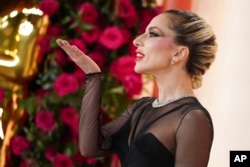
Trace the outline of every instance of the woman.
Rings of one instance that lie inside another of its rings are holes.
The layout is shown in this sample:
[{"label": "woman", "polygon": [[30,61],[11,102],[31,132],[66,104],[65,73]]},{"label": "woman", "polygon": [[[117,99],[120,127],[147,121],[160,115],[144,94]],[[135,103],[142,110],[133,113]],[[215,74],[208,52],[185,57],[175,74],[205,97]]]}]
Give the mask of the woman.
[{"label": "woman", "polygon": [[146,97],[142,98],[127,108],[118,118],[99,128],[100,96],[101,73],[98,66],[88,57],[77,48],[71,45],[66,41],[58,39],[57,41],[59,45],[87,75],[85,87],[85,91],[82,103],[79,126],[79,147],[82,155],[95,157],[107,155],[114,152],[118,154],[120,158],[122,167],[198,167],[203,167],[207,166],[213,139],[213,128],[212,121],[208,112],[199,102],[195,96],[193,90],[201,86],[201,80],[202,76],[212,63],[215,57],[216,48],[215,36],[210,27],[203,19],[193,13],[181,10],[167,10],[152,19],[147,27],[145,32],[136,38],[133,42],[137,48],[136,53],[136,64],[134,69],[138,73],[150,75],[154,76],[159,88],[158,98]]}]

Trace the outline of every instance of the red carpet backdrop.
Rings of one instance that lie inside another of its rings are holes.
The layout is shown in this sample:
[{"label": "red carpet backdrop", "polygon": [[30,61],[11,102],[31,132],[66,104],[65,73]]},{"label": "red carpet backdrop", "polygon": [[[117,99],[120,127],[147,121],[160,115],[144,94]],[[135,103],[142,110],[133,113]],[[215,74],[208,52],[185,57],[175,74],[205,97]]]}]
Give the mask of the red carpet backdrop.
[{"label": "red carpet backdrop", "polygon": [[64,167],[119,166],[119,161],[115,155],[103,158],[87,158],[80,155],[77,145],[78,141],[78,120],[85,77],[84,73],[75,65],[55,43],[56,38],[62,38],[77,46],[91,57],[99,65],[103,72],[103,83],[102,120],[101,124],[109,121],[114,118],[143,91],[143,84],[142,76],[133,71],[135,55],[132,41],[135,36],[143,31],[149,20],[161,10],[153,0],[94,0],[90,1],[78,0],[36,0],[34,1],[20,1],[14,5],[7,2],[1,6],[0,27],[0,35],[2,43],[0,47],[0,102],[1,114],[0,118],[2,128],[1,151],[1,167],[53,167]]}]

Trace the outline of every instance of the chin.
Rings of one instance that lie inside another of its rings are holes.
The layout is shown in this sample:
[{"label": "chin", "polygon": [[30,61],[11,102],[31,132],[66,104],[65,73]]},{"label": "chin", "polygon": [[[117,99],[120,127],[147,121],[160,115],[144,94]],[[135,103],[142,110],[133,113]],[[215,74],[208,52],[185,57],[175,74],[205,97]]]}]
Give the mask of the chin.
[{"label": "chin", "polygon": [[135,67],[134,70],[136,73],[141,74],[146,74],[146,71],[140,68]]}]

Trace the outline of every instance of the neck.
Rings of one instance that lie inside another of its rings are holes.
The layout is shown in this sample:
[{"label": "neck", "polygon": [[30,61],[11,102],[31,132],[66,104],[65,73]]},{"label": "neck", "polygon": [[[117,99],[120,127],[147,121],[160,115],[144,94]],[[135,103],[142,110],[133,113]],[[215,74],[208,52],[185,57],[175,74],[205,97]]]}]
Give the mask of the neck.
[{"label": "neck", "polygon": [[182,73],[178,75],[169,75],[169,74],[159,77],[161,76],[159,76],[155,78],[157,83],[158,89],[158,101],[161,102],[162,102],[169,99],[174,99],[184,95],[190,95],[194,94],[192,87],[192,84],[191,79],[186,73]]}]

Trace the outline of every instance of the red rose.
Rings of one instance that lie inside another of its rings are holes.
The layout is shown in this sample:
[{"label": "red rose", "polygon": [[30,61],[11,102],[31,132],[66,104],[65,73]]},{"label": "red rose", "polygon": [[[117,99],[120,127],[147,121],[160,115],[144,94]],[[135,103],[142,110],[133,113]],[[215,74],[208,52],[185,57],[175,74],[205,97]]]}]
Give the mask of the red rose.
[{"label": "red rose", "polygon": [[78,131],[79,127],[78,129],[79,119],[79,114],[75,114],[72,120],[72,122],[70,126],[72,133],[73,136],[72,136],[75,141],[77,141],[78,137]]},{"label": "red rose", "polygon": [[74,62],[69,58],[68,54],[67,56],[64,51],[61,50],[63,49],[56,49],[54,52],[56,56],[56,59],[59,65],[63,67],[63,66],[68,65],[69,62]]},{"label": "red rose", "polygon": [[141,21],[139,29],[139,33],[143,33],[145,31],[146,27],[152,19],[154,17],[158,14],[155,10],[143,10],[141,13],[140,19]]},{"label": "red rose", "polygon": [[79,151],[72,157],[72,159],[77,165],[82,166],[83,166],[84,162],[85,162],[85,158],[83,157]]},{"label": "red rose", "polygon": [[98,12],[94,5],[92,3],[87,2],[83,3],[80,7],[80,11],[82,12],[82,21],[85,22],[90,23],[94,23],[98,18]]},{"label": "red rose", "polygon": [[5,95],[4,89],[0,87],[0,103],[3,102]]},{"label": "red rose", "polygon": [[53,162],[54,167],[73,167],[73,163],[72,161],[67,155],[63,154],[57,154]]},{"label": "red rose", "polygon": [[142,76],[139,74],[133,73],[135,74],[127,75],[124,81],[122,82],[123,84],[128,98],[133,98],[135,94],[136,95],[139,95],[141,92],[143,83],[142,85]]},{"label": "red rose", "polygon": [[49,95],[49,91],[42,88],[40,88],[36,90],[35,95],[36,103],[38,106],[42,106],[43,102],[43,97],[47,95],[48,93]]},{"label": "red rose", "polygon": [[122,56],[117,59],[113,61],[110,67],[110,71],[111,75],[112,75],[118,80],[122,82],[125,81],[125,80],[127,76],[135,73],[134,71],[135,61],[135,57],[128,55],[124,55],[126,56]]},{"label": "red rose", "polygon": [[46,32],[47,32],[47,35],[52,36],[53,36],[53,37],[61,34],[62,32],[62,27],[58,25],[49,25],[49,26]]},{"label": "red rose", "polygon": [[54,16],[57,12],[59,8],[59,2],[56,0],[41,0],[40,5],[39,3],[39,7],[44,13],[45,14],[49,15],[50,17]]},{"label": "red rose", "polygon": [[81,33],[81,37],[89,44],[91,44],[95,42],[99,39],[100,33],[100,31],[98,27],[94,26],[93,29],[90,30],[85,32]]},{"label": "red rose", "polygon": [[44,110],[42,110],[38,112],[35,116],[35,123],[37,127],[41,129],[45,132],[48,132],[54,130],[55,126],[55,119],[54,121],[53,113],[50,111]]},{"label": "red rose", "polygon": [[120,160],[118,155],[116,154],[112,154],[111,159],[110,166],[115,167],[120,166]]},{"label": "red rose", "polygon": [[86,163],[90,165],[95,165],[96,163],[96,159],[94,158],[86,158]]},{"label": "red rose", "polygon": [[83,85],[85,83],[86,77],[85,73],[78,67],[77,66],[72,74],[76,79],[78,83],[79,86]]},{"label": "red rose", "polygon": [[[132,36],[130,32],[129,33],[128,29],[123,28],[122,31],[124,39],[124,43],[127,43],[131,41],[132,40]],[[131,43],[133,44],[132,41]]]},{"label": "red rose", "polygon": [[74,117],[76,113],[76,110],[72,107],[66,107],[62,109],[61,108],[60,116],[63,123],[65,123],[65,124],[70,126],[72,123]]},{"label": "red rose", "polygon": [[116,26],[111,26],[113,27],[108,27],[103,31],[99,40],[100,44],[101,44],[107,48],[113,50],[117,49],[123,45],[125,40],[124,39],[123,33],[121,29],[120,29]]},{"label": "red rose", "polygon": [[89,56],[91,59],[95,61],[100,68],[101,69],[105,68],[104,67],[104,57],[100,52],[96,51],[91,53],[90,52]]},{"label": "red rose", "polygon": [[45,151],[45,158],[50,161],[53,162],[57,154],[57,151],[55,147],[52,146],[48,147]]},{"label": "red rose", "polygon": [[136,56],[136,49],[137,49],[133,43],[132,42],[129,46],[129,51],[130,55],[135,56]]},{"label": "red rose", "polygon": [[112,63],[110,67],[110,73],[119,81],[123,83],[128,98],[132,98],[134,95],[138,95],[141,91],[142,87],[142,78],[140,74],[135,73],[134,69],[135,63],[135,58],[134,56],[124,55],[126,56],[122,56],[114,61]]},{"label": "red rose", "polygon": [[58,95],[62,97],[63,96],[64,96],[70,93],[73,93],[78,90],[79,87],[76,78],[69,74],[65,73],[62,74],[56,78],[56,79],[53,86],[54,90],[56,91]]},{"label": "red rose", "polygon": [[79,37],[79,39],[72,39],[68,42],[72,45],[74,45],[78,47],[81,51],[86,52],[87,48],[86,50],[86,46],[84,42],[83,43],[83,39],[82,41]]},{"label": "red rose", "polygon": [[125,21],[125,25],[129,28],[131,28],[135,23],[138,18],[135,8],[135,6],[128,0],[120,0],[119,5],[118,13],[118,17],[120,17]]},{"label": "red rose", "polygon": [[50,42],[52,38],[51,36],[45,36],[39,39],[38,40],[37,42],[39,46],[40,50],[41,53],[44,54],[50,51],[51,47],[50,46]]},{"label": "red rose", "polygon": [[10,147],[12,151],[15,155],[20,156],[27,150],[30,149],[30,145],[29,141],[25,138],[21,136],[15,136],[11,139],[10,143]]}]

